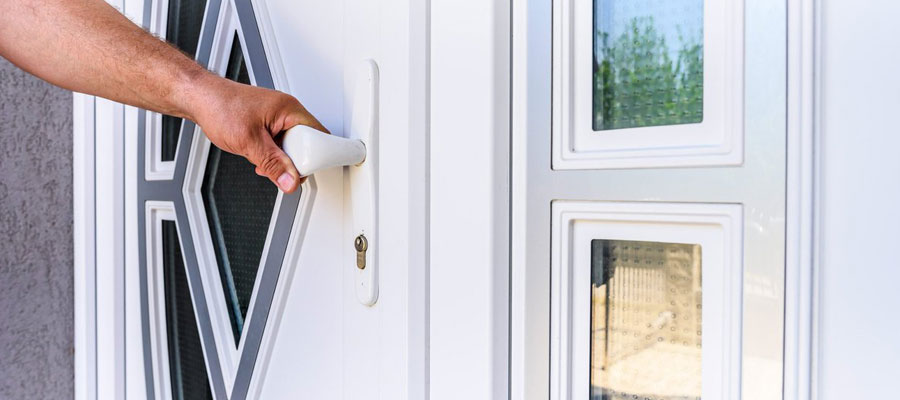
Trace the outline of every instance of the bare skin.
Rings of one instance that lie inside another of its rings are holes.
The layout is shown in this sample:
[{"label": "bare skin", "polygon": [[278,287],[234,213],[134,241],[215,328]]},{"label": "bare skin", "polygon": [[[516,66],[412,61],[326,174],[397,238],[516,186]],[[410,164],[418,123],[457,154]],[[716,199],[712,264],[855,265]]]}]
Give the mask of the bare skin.
[{"label": "bare skin", "polygon": [[240,84],[210,73],[174,47],[147,33],[102,0],[0,0],[0,55],[21,68],[57,86],[170,115],[189,119],[197,123],[213,143],[223,150],[243,156],[256,166],[256,173],[269,179],[285,192],[295,191],[302,179],[290,159],[275,143],[274,138],[283,131],[298,124],[306,125],[327,132],[323,125],[292,96],[276,91]]}]

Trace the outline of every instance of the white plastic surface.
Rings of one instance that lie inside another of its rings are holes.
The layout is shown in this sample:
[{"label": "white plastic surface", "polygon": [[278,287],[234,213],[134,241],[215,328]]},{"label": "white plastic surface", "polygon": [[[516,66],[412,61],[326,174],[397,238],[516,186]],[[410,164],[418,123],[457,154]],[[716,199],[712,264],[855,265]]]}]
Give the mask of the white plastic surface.
[{"label": "white plastic surface", "polygon": [[361,140],[350,139],[328,134],[304,125],[298,125],[289,129],[285,132],[282,146],[284,150],[292,160],[302,176],[309,176],[320,170],[334,167],[361,164],[366,158],[366,147]]},{"label": "white plastic surface", "polygon": [[351,237],[347,239],[349,244],[358,235],[365,235],[368,245],[366,252],[366,268],[358,269],[354,259],[355,289],[358,301],[367,306],[374,305],[378,296],[376,253],[378,246],[376,218],[377,136],[377,83],[378,79],[377,66],[373,60],[366,60],[360,65],[355,86],[351,125],[348,138],[330,135],[307,126],[299,125],[285,131],[282,148],[292,160],[302,176],[309,176],[320,170],[340,166],[348,166],[352,214]]},{"label": "white plastic surface", "polygon": [[364,163],[349,167],[350,192],[353,217],[351,240],[360,234],[365,235],[368,242],[366,254],[366,268],[358,269],[354,261],[352,268],[355,272],[355,285],[357,298],[363,305],[374,305],[378,297],[377,251],[379,244],[377,233],[377,174],[378,80],[377,66],[373,60],[366,60],[360,65],[355,82],[352,118],[349,135],[351,139],[360,140],[368,151],[368,156]]}]

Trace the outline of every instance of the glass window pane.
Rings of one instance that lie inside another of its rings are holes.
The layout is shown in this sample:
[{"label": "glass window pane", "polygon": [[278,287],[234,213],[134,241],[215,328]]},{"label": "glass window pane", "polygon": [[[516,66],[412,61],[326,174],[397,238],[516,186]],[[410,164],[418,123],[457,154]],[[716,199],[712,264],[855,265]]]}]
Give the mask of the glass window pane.
[{"label": "glass window pane", "polygon": [[[236,346],[239,341],[254,287],[278,191],[268,179],[257,175],[254,166],[243,157],[231,154],[211,146],[201,190],[222,284],[230,314]],[[240,41],[235,37],[225,76],[230,79],[249,84],[249,75],[242,55]]]},{"label": "glass window pane", "polygon": [[189,287],[175,222],[171,221],[162,221],[163,266],[167,335],[172,398],[177,400],[212,399],[203,351],[200,340]]},{"label": "glass window pane", "polygon": [[591,313],[590,400],[676,400],[701,399],[701,348],[702,330],[701,245],[685,244],[594,239],[591,243]]},{"label": "glass window pane", "polygon": [[162,142],[161,161],[173,161],[175,158],[182,121],[181,118],[174,117],[167,115],[162,115],[162,133],[161,138]]},{"label": "glass window pane", "polygon": [[593,32],[593,127],[594,131],[639,127],[695,123],[703,122],[703,0],[594,0]]},{"label": "glass window pane", "polygon": [[225,77],[228,79],[245,84],[251,85],[251,83],[248,71],[244,59],[240,40],[237,34],[235,34],[229,56],[229,60],[226,68]]},{"label": "glass window pane", "polygon": [[[168,0],[166,40],[193,58],[195,58],[207,0]],[[174,160],[182,122],[181,118],[164,115],[162,123],[162,150],[161,155],[162,161],[170,161]]]}]

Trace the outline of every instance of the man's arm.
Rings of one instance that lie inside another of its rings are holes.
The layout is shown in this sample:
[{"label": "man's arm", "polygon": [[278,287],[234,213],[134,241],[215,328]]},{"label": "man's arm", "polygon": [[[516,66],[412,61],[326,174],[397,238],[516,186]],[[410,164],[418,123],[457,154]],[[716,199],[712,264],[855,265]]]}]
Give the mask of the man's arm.
[{"label": "man's arm", "polygon": [[270,179],[286,192],[295,190],[300,181],[300,176],[289,159],[274,142],[273,136],[299,123],[328,132],[296,99],[283,93],[236,83],[210,73],[175,48],[142,30],[102,0],[0,0],[0,55],[28,72],[63,88],[104,97],[119,102],[191,120],[199,124],[211,141],[224,150],[244,156],[257,167],[256,172]]}]

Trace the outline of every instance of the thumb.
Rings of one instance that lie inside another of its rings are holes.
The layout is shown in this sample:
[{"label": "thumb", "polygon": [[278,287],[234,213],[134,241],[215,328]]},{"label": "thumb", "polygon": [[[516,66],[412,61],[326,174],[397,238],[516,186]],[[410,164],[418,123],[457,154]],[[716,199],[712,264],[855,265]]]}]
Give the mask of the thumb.
[{"label": "thumb", "polygon": [[269,179],[285,193],[290,193],[294,191],[301,181],[301,177],[292,162],[289,156],[285,153],[281,149],[268,134],[260,135],[255,151],[251,151],[248,158],[256,167],[255,171],[258,175],[267,177]]}]

